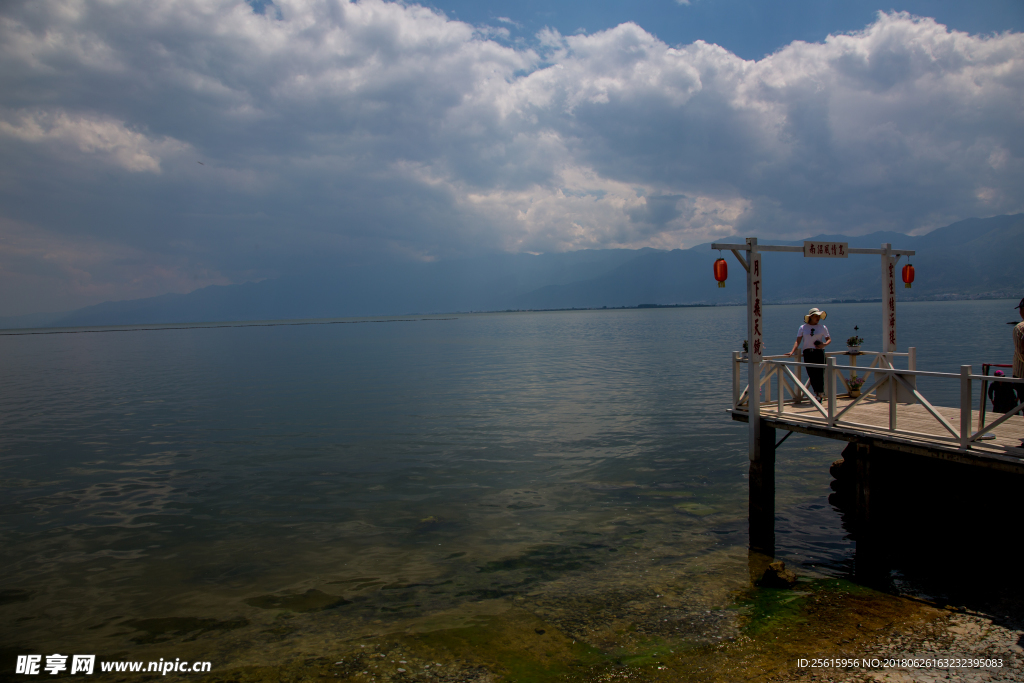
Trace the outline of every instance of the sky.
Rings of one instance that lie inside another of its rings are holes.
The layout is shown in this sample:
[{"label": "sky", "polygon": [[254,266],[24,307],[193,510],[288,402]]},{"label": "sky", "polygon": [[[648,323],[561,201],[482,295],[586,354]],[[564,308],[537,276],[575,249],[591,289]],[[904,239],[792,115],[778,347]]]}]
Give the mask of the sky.
[{"label": "sky", "polygon": [[570,2],[448,0],[427,5],[341,0],[5,0],[0,15],[0,316],[62,311],[92,304],[385,261],[450,259],[500,251],[537,253],[600,248],[684,248],[732,236],[792,240],[820,233],[864,234],[882,229],[919,234],[964,218],[1024,212],[1024,4],[1018,0],[908,2],[884,5],[860,0],[657,0]]}]

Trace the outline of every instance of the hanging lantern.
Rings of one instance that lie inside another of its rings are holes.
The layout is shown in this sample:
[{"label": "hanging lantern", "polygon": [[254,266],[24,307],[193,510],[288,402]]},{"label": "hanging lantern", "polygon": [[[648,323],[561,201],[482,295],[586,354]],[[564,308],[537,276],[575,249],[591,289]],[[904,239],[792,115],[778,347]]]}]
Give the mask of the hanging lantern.
[{"label": "hanging lantern", "polygon": [[903,267],[902,272],[902,277],[905,284],[905,288],[911,288],[911,283],[914,281],[915,275],[914,267],[908,263]]},{"label": "hanging lantern", "polygon": [[718,282],[718,288],[725,288],[725,282],[728,276],[728,269],[726,260],[723,258],[718,258],[714,263],[714,274],[715,278]]}]

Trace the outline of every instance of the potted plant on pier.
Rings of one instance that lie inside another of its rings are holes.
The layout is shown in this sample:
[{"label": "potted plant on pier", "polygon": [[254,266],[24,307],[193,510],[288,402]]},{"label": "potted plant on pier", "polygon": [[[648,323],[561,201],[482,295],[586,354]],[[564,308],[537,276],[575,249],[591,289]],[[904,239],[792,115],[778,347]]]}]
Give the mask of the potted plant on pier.
[{"label": "potted plant on pier", "polygon": [[865,378],[853,375],[848,382],[849,390],[849,396],[852,398],[856,398],[860,396],[861,392],[861,388],[865,382]]},{"label": "potted plant on pier", "polygon": [[864,341],[864,339],[860,337],[855,334],[847,339],[847,349],[848,353],[855,354],[860,354],[860,348]]},{"label": "potted plant on pier", "polygon": [[749,352],[748,344],[748,340],[744,340],[742,346],[743,351],[741,358],[747,360]]}]

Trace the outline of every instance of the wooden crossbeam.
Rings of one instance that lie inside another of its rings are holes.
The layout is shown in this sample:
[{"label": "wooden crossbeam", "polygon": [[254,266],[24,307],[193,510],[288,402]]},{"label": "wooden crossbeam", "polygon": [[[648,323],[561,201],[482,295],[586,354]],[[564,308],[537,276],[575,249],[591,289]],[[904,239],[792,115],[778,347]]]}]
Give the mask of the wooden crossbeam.
[{"label": "wooden crossbeam", "polygon": [[953,437],[960,439],[960,433],[944,418],[940,415],[932,405],[918,390],[903,379],[899,374],[893,373],[893,377],[900,383],[913,393],[913,394],[926,410],[947,429]]}]

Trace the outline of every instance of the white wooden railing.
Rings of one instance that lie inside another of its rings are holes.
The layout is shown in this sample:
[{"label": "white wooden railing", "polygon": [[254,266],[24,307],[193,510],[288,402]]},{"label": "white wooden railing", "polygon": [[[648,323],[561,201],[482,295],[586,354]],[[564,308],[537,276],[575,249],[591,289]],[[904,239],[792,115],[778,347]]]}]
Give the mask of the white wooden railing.
[{"label": "white wooden railing", "polygon": [[[971,365],[962,365],[959,374],[922,371],[916,370],[916,351],[912,346],[907,353],[862,352],[855,354],[844,352],[826,352],[826,364],[811,364],[794,360],[792,356],[764,356],[760,364],[759,390],[763,391],[762,410],[774,403],[777,414],[782,415],[788,407],[806,399],[820,415],[801,413],[800,419],[821,423],[831,428],[836,426],[886,430],[891,433],[955,443],[963,450],[982,438],[992,439],[989,432],[1024,409],[1024,403],[987,425],[980,425],[972,432],[972,381],[993,380],[991,376],[973,374]],[[959,426],[952,425],[917,389],[917,377],[945,378],[960,381]],[[925,433],[899,428],[897,407],[899,403],[920,403],[941,428],[937,433]],[[888,426],[859,423],[845,417],[873,393],[877,402],[888,401]],[[747,364],[746,355],[733,351],[732,393],[734,410],[747,412],[749,385],[741,388],[741,366]],[[836,400],[840,383],[849,391],[849,382],[842,372],[851,371],[851,378],[858,370],[871,377],[871,382],[865,381],[860,395],[840,409]],[[803,367],[823,369],[825,405],[818,401],[803,379]],[[861,356],[874,359],[868,367],[858,367],[855,360]],[[907,369],[895,368],[894,360],[907,357]],[[837,359],[845,355],[854,361],[849,365],[838,365]],[[1024,379],[1001,378],[1000,381],[1021,384]],[[776,391],[773,398],[773,377]]]}]

